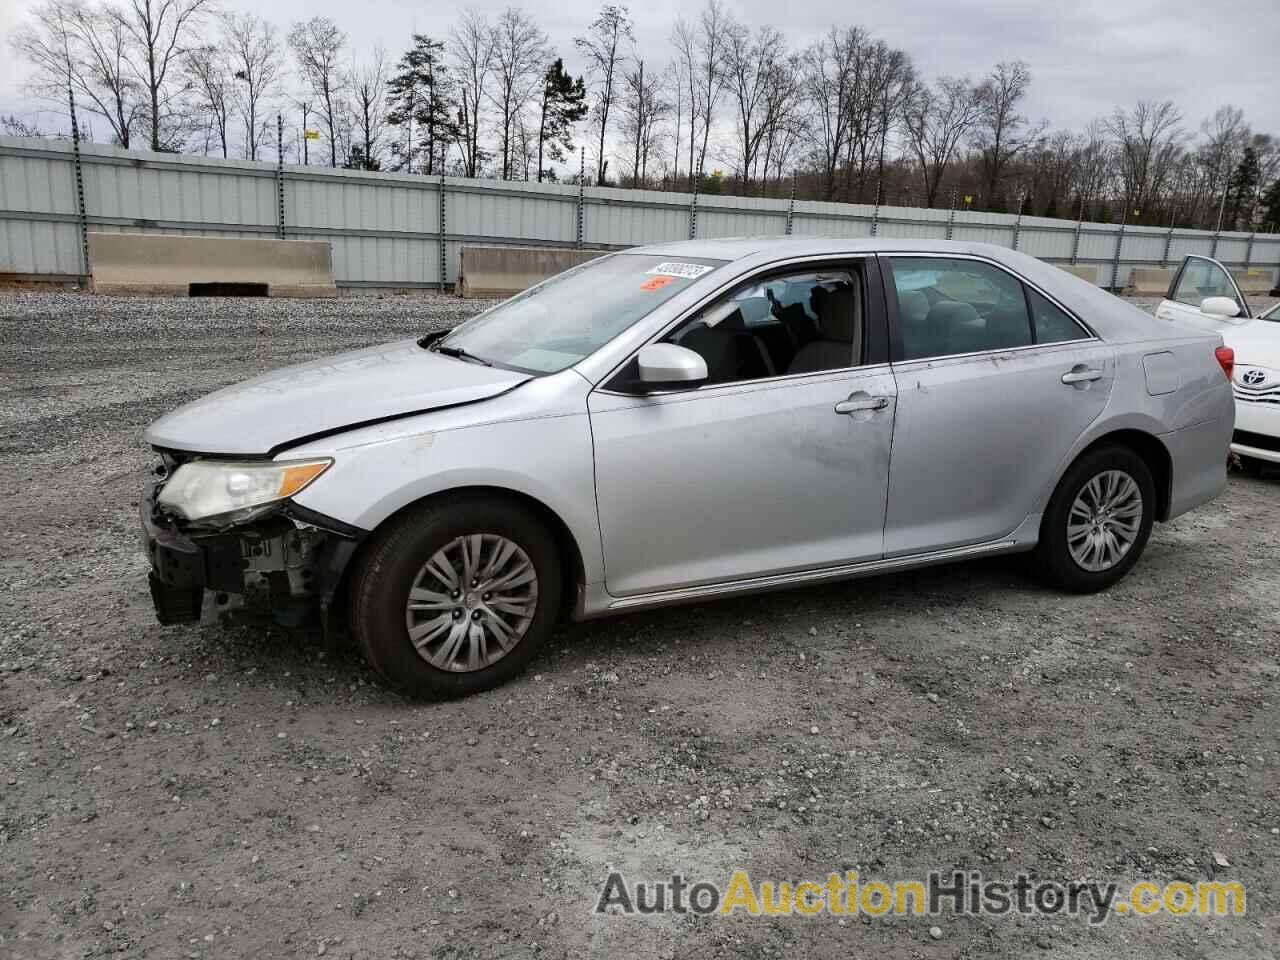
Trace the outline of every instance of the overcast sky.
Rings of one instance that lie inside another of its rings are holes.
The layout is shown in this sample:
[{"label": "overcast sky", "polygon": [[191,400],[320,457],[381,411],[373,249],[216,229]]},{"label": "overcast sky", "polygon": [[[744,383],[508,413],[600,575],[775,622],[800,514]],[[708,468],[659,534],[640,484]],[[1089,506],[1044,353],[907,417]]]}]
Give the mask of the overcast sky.
[{"label": "overcast sky", "polygon": [[[976,78],[1000,60],[1024,59],[1035,75],[1027,111],[1034,119],[1047,118],[1054,127],[1080,127],[1119,104],[1131,104],[1142,98],[1175,100],[1191,130],[1222,103],[1238,104],[1255,130],[1280,134],[1280,70],[1277,66],[1280,37],[1280,0],[1074,0],[916,0],[855,4],[821,0],[729,0],[733,14],[751,26],[770,23],[782,29],[793,46],[803,46],[832,25],[855,22],[911,54],[922,75],[969,74]],[[420,3],[409,0],[278,0],[266,5],[224,0],[225,7],[263,13],[284,30],[292,20],[327,13],[347,32],[357,56],[382,43],[393,56],[399,55],[411,30],[444,37],[461,9],[470,5],[493,16],[511,4],[506,0]],[[0,112],[30,116],[39,107],[22,93],[24,65],[13,56],[7,39],[38,0],[0,0]],[[532,0],[521,5],[537,19],[571,69],[579,69],[571,38],[583,32],[598,7],[597,0]],[[632,0],[638,43],[648,61],[665,62],[669,55],[668,37],[675,17],[696,15],[698,0]]]}]

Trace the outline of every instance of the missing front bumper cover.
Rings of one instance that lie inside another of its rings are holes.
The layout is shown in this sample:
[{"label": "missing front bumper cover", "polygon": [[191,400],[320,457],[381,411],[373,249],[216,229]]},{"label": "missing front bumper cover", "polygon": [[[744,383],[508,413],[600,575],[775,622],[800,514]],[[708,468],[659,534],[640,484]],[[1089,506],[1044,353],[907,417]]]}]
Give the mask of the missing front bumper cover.
[{"label": "missing front bumper cover", "polygon": [[317,604],[327,633],[329,610],[347,563],[364,531],[292,504],[284,504],[279,512],[237,527],[215,532],[181,528],[157,510],[155,502],[158,483],[146,488],[140,506],[144,545],[152,567],[149,582],[158,620],[165,624],[198,621],[205,590],[234,595],[246,594],[249,584],[259,578],[268,584],[273,606],[292,611],[288,619],[295,620],[299,602]]}]

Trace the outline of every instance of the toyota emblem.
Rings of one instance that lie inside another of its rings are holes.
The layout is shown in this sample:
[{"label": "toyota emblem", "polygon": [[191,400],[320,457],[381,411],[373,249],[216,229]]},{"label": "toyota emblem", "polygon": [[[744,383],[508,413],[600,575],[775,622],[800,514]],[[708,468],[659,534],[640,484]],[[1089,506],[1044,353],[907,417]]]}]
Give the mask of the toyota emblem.
[{"label": "toyota emblem", "polygon": [[1260,385],[1265,381],[1266,377],[1265,373],[1261,370],[1257,369],[1250,369],[1243,373],[1241,379],[1243,384],[1250,386],[1256,386]]}]

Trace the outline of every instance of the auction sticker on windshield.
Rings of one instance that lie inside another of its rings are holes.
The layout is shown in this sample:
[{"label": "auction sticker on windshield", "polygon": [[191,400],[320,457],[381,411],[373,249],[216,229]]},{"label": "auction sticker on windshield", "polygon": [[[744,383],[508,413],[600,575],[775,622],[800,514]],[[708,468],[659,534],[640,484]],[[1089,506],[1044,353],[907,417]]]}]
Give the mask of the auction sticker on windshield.
[{"label": "auction sticker on windshield", "polygon": [[647,271],[647,273],[665,275],[687,279],[696,279],[711,271],[712,267],[701,264],[685,262],[663,262]]},{"label": "auction sticker on windshield", "polygon": [[664,275],[655,276],[641,284],[640,288],[642,291],[651,292],[662,288],[675,281],[676,277]]}]

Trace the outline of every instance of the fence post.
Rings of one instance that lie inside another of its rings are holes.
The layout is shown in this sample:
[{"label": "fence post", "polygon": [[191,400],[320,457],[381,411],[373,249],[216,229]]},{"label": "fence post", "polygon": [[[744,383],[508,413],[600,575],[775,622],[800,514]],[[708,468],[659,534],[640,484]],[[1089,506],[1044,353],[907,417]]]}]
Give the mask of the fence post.
[{"label": "fence post", "polygon": [[278,203],[277,222],[277,238],[285,239],[285,226],[286,214],[285,203],[283,133],[283,122],[282,115],[278,114],[277,119],[278,137],[277,135],[278,157],[276,176],[277,198]]},{"label": "fence post", "polygon": [[1246,247],[1244,268],[1247,272],[1249,270],[1252,256],[1252,251],[1254,243],[1254,239],[1256,235],[1256,231],[1250,233]]},{"label": "fence post", "polygon": [[1111,282],[1108,289],[1115,293],[1117,287],[1122,247],[1127,217],[1127,203],[1126,208],[1122,215],[1122,221],[1119,227],[1117,234],[1112,266]]},{"label": "fence post", "polygon": [[1219,241],[1224,215],[1228,186],[1224,190],[1221,200],[1215,231],[1213,237],[1210,256],[1212,258],[1216,258]]},{"label": "fence post", "polygon": [[694,176],[694,180],[690,211],[689,230],[689,239],[696,239],[697,221],[697,211],[698,191],[702,174],[702,168],[700,163]]},{"label": "fence post", "polygon": [[1076,266],[1078,256],[1084,213],[1085,204],[1083,196],[1081,197],[1079,206],[1078,217],[1074,233],[1071,254],[1071,264]]},{"label": "fence post", "polygon": [[1176,214],[1171,214],[1171,219],[1170,226],[1165,239],[1161,263],[1162,268],[1166,267],[1168,262],[1171,250],[1171,244],[1174,237],[1175,225],[1175,218]]},{"label": "fence post", "polygon": [[1025,191],[1019,193],[1019,201],[1017,214],[1013,228],[1012,245],[1012,249],[1017,251],[1019,246],[1020,231],[1025,199]]},{"label": "fence post", "polygon": [[795,205],[797,174],[793,172],[790,194],[789,205],[787,213],[785,235],[790,236],[793,232],[793,225]]},{"label": "fence post", "polygon": [[82,269],[86,284],[91,280],[91,268],[89,248],[87,236],[88,228],[85,200],[79,131],[73,89],[68,82],[68,92],[72,138],[72,147],[76,206],[79,232]]},{"label": "fence post", "polygon": [[578,188],[576,226],[576,247],[581,249],[584,242],[585,173],[585,147],[580,147],[580,171]]},{"label": "fence post", "polygon": [[950,197],[950,210],[946,230],[945,239],[949,241],[953,238],[955,214],[956,212],[956,191],[953,187]]},{"label": "fence post", "polygon": [[878,178],[876,192],[875,203],[871,228],[871,237],[876,237],[878,230],[878,219],[880,210],[882,183],[880,178]]},{"label": "fence post", "polygon": [[438,291],[443,293],[446,287],[446,256],[447,218],[445,180],[445,174],[441,172],[438,182],[438,239],[439,260]]}]

